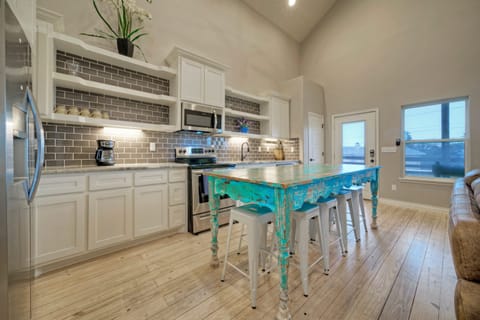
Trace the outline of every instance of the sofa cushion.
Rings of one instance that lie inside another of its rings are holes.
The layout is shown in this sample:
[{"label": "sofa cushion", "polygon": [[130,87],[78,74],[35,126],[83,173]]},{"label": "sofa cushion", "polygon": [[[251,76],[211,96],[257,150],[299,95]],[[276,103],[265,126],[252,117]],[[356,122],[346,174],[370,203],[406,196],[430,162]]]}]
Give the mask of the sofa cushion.
[{"label": "sofa cushion", "polygon": [[464,176],[464,180],[466,184],[470,187],[471,187],[471,183],[475,180],[480,177],[480,169],[475,169],[470,171]]},{"label": "sofa cushion", "polygon": [[467,320],[480,319],[480,284],[472,282],[459,279],[456,286],[455,293],[455,312],[458,320]]}]

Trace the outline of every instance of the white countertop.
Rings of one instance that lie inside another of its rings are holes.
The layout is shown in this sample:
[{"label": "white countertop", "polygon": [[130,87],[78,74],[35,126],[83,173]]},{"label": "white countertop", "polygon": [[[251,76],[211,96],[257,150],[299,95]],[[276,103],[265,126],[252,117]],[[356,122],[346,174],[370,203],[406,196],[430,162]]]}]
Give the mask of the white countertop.
[{"label": "white countertop", "polygon": [[56,167],[50,168],[48,167],[43,170],[43,174],[54,174],[77,173],[87,173],[94,172],[111,171],[134,170],[160,169],[165,168],[185,168],[188,166],[185,164],[170,162],[166,162],[164,163],[157,163],[153,164],[149,163],[139,164],[119,164],[111,166],[96,166],[74,167]]}]

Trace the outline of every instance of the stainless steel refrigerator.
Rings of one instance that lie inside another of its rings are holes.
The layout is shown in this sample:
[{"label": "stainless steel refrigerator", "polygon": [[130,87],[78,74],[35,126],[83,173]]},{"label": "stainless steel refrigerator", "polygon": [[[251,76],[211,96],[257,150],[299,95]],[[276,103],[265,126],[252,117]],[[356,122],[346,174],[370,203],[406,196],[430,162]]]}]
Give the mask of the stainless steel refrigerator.
[{"label": "stainless steel refrigerator", "polygon": [[31,92],[31,66],[32,66],[30,45],[21,27],[11,9],[5,0],[0,0],[0,320],[29,319],[31,315],[31,282],[32,278],[31,255],[30,249],[31,217],[30,207],[39,183],[44,160],[44,134],[40,118]]}]

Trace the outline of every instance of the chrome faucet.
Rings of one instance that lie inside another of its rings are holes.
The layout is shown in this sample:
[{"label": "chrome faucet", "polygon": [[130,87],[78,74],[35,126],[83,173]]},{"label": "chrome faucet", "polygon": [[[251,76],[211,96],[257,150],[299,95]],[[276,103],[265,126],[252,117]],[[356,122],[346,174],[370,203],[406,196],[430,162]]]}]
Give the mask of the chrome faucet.
[{"label": "chrome faucet", "polygon": [[[244,142],[243,144],[242,142],[241,149],[241,161],[244,161],[245,160],[247,156],[250,151],[249,143],[248,142]],[[244,145],[248,146],[247,147],[246,153],[244,155]]]}]

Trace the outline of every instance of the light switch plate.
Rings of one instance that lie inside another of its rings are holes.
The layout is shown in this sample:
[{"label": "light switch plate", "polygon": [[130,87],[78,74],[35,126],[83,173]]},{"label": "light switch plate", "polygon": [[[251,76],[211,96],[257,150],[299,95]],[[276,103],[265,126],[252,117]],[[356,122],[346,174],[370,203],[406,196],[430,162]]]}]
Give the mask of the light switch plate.
[{"label": "light switch plate", "polygon": [[150,143],[149,145],[149,149],[151,152],[155,152],[156,150],[156,144],[154,143]]}]

